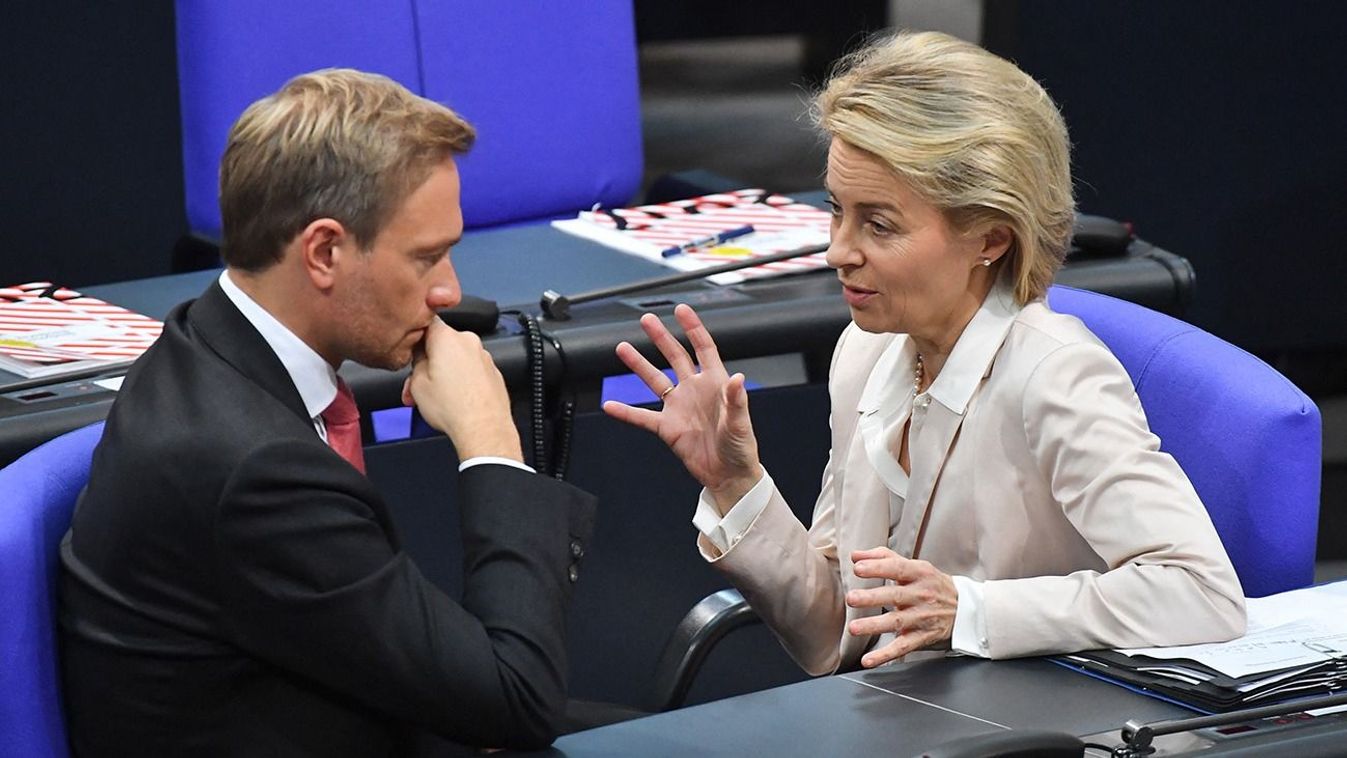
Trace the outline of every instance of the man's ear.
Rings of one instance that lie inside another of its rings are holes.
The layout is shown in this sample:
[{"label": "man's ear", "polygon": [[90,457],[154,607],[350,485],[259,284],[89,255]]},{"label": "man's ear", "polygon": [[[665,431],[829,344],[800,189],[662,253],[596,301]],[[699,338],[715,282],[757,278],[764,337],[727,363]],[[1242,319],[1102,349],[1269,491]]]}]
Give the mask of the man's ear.
[{"label": "man's ear", "polygon": [[354,237],[348,233],[340,222],[330,218],[320,218],[311,222],[299,233],[297,240],[303,269],[316,288],[326,291],[332,287],[343,264],[357,253]]}]

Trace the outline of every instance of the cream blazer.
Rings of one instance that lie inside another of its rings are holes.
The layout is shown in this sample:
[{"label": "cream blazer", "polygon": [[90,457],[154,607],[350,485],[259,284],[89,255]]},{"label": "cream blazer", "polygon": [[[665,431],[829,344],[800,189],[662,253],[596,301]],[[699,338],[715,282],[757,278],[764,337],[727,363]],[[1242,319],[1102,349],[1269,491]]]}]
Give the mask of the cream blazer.
[{"label": "cream blazer", "polygon": [[890,513],[891,491],[874,462],[878,418],[911,408],[915,351],[905,334],[869,334],[850,324],[836,346],[830,376],[832,446],[809,530],[794,515],[778,490],[731,549],[722,554],[701,536],[698,547],[741,591],[804,669],[816,675],[854,667],[874,639],[847,634],[846,622],[875,611],[848,609],[842,600],[849,589],[879,586],[882,582],[854,577],[849,552],[891,544],[900,555],[927,560],[941,571],[983,582],[983,616],[990,657],[1004,658],[1102,648],[1185,644],[1229,639],[1243,633],[1245,617],[1240,583],[1201,501],[1183,471],[1152,435],[1130,379],[1116,357],[1076,318],[1051,312],[1041,300],[1018,308],[1005,287],[996,287],[975,316],[931,387],[921,434],[910,445],[911,476],[897,516]]}]

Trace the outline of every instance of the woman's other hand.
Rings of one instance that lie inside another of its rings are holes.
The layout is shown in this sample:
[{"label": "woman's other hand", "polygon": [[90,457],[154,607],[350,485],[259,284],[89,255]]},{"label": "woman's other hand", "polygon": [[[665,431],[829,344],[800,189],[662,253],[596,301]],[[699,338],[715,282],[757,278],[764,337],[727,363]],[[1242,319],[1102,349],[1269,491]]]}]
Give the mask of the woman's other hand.
[{"label": "woman's other hand", "polygon": [[856,608],[879,608],[885,611],[877,615],[854,620],[848,626],[849,633],[858,636],[894,633],[896,638],[882,647],[870,651],[860,660],[864,667],[871,668],[900,658],[916,650],[945,647],[952,636],[959,594],[952,578],[934,568],[929,562],[904,558],[886,547],[851,552],[853,571],[857,577],[886,579],[890,582],[876,588],[850,590],[846,597],[847,605]]},{"label": "woman's other hand", "polygon": [[757,446],[748,411],[748,401],[743,374],[728,375],[709,332],[691,307],[681,303],[675,309],[675,316],[695,351],[696,362],[656,316],[646,313],[640,320],[641,326],[673,370],[677,379],[675,384],[626,341],[616,347],[617,357],[663,401],[662,411],[638,408],[616,401],[606,402],[602,409],[612,417],[654,433],[677,455],[692,476],[707,488],[723,514],[744,496],[761,477]]}]

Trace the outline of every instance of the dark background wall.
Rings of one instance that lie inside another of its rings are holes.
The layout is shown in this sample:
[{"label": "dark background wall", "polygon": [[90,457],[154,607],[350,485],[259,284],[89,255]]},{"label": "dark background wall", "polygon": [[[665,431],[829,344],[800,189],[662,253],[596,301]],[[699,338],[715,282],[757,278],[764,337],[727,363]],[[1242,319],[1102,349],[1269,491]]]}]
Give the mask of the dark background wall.
[{"label": "dark background wall", "polygon": [[22,1],[0,4],[0,280],[5,284],[42,279],[74,286],[131,279],[167,273],[172,245],[185,228],[183,202],[172,1],[168,0],[47,0],[35,2]]},{"label": "dark background wall", "polygon": [[1254,351],[1347,347],[1347,321],[1341,293],[1347,270],[1339,238],[1347,176],[1347,70],[1343,64],[1341,30],[1347,23],[1347,5],[1335,2],[1072,2],[1068,0],[1029,0],[986,4],[984,42],[1014,60],[1044,83],[1063,109],[1073,136],[1080,207],[1086,211],[1135,220],[1139,233],[1193,260],[1199,288],[1189,318]]}]

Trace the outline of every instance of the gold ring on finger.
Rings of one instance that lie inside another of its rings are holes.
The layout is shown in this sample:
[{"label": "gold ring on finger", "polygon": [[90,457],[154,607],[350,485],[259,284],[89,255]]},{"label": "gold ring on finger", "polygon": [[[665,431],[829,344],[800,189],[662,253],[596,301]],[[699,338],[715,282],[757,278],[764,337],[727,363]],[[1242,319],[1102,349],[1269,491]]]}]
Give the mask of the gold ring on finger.
[{"label": "gold ring on finger", "polygon": [[676,388],[677,384],[672,384],[669,386],[660,393],[659,398],[661,402]]}]

